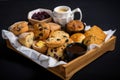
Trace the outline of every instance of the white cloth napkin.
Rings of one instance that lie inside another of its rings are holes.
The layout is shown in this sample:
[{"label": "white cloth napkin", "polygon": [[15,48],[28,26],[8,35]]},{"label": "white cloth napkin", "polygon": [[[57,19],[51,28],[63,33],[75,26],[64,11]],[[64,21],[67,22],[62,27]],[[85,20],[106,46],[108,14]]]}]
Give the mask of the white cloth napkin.
[{"label": "white cloth napkin", "polygon": [[62,61],[58,61],[55,59],[51,57],[45,55],[34,50],[21,45],[18,41],[17,39],[19,39],[11,32],[6,30],[2,30],[2,35],[3,39],[5,39],[9,40],[10,44],[18,51],[21,53],[19,54],[21,54],[35,62],[40,65],[44,67],[44,68],[53,67],[63,64],[66,64],[66,62]]}]

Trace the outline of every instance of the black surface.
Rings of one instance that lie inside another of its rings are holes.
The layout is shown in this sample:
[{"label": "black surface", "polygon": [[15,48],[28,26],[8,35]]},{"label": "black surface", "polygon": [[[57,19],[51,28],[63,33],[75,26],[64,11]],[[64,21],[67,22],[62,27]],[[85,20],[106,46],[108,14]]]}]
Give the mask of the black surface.
[{"label": "black surface", "polygon": [[[61,5],[65,5],[69,6],[73,9],[77,7],[81,8],[81,9],[83,13],[83,17],[82,21],[85,22],[90,25],[95,25],[93,24],[100,26],[103,30],[114,29],[112,30],[116,29],[117,30],[114,35],[117,36],[116,47],[114,51],[105,53],[105,54],[88,65],[74,75],[71,80],[106,80],[111,79],[118,80],[120,79],[119,74],[120,76],[120,55],[119,51],[120,47],[119,48],[120,42],[120,36],[119,38],[120,32],[120,17],[119,2],[115,0],[113,1],[98,0],[100,1],[92,0],[64,0],[39,0],[17,1],[1,0],[0,3],[0,31],[3,29],[8,29],[9,26],[15,22],[22,20],[27,20],[27,13],[31,10],[38,8],[47,8],[53,10],[54,7]],[[6,45],[5,40],[2,39],[1,34],[0,36],[0,80],[39,80],[43,79],[41,77],[45,76],[43,80],[61,80],[61,79],[52,73],[41,67],[28,59],[17,53],[7,48]]]}]

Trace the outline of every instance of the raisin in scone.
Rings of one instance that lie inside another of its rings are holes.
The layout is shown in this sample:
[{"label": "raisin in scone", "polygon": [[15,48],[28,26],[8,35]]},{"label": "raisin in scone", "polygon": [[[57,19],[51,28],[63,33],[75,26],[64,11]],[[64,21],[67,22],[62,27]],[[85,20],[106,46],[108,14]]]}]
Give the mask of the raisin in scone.
[{"label": "raisin in scone", "polygon": [[55,31],[51,33],[49,37],[59,37],[63,40],[65,41],[63,42],[67,42],[70,36],[69,35],[69,34],[64,31],[62,31],[58,30],[60,31]]},{"label": "raisin in scone", "polygon": [[51,48],[48,48],[48,50],[47,55],[52,57],[58,60],[63,60],[64,58],[63,54],[64,54],[65,45],[63,45],[63,46]]},{"label": "raisin in scone", "polygon": [[51,37],[46,40],[46,45],[49,47],[57,47],[62,46],[65,42],[62,38],[58,37]]},{"label": "raisin in scone", "polygon": [[62,38],[69,38],[69,34],[64,31],[58,30],[60,31],[55,31],[51,33],[49,37],[58,37],[58,36]]},{"label": "raisin in scone", "polygon": [[38,23],[34,25],[34,28],[35,38],[37,38],[41,40],[43,40],[47,39],[50,33],[50,28],[48,24],[46,23]]},{"label": "raisin in scone", "polygon": [[9,30],[15,34],[15,35],[19,35],[20,34],[28,31],[29,30],[28,23],[29,22],[24,21],[20,21],[15,23],[9,27]]},{"label": "raisin in scone", "polygon": [[34,33],[32,32],[24,32],[26,33],[21,33],[18,37],[18,41],[23,45],[27,47],[31,47],[32,43],[33,45]]},{"label": "raisin in scone", "polygon": [[69,34],[63,31],[55,31],[51,33],[49,37],[46,41],[46,45],[49,47],[58,47],[64,45],[67,41],[68,43],[69,38]]}]

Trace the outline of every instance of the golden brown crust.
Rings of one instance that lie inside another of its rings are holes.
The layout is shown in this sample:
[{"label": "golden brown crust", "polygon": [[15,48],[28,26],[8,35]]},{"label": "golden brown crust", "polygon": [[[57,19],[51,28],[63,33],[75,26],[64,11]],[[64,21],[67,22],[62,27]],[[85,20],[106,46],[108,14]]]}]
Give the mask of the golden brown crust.
[{"label": "golden brown crust", "polygon": [[50,28],[48,24],[46,23],[38,23],[34,25],[34,28],[35,38],[39,38],[40,40],[44,40],[48,38],[50,33]]},{"label": "golden brown crust", "polygon": [[68,43],[69,38],[69,34],[63,31],[55,31],[51,33],[49,37],[46,41],[47,46],[50,47],[58,47],[64,45],[67,41]]},{"label": "golden brown crust", "polygon": [[25,33],[21,33],[18,38],[18,41],[23,45],[30,48],[33,43],[34,35],[34,33],[32,32],[23,32]]},{"label": "golden brown crust", "polygon": [[99,45],[104,42],[104,41],[106,37],[106,35],[101,28],[95,25],[92,27],[87,31],[85,33],[86,39],[85,37],[84,44],[88,45],[93,44],[98,44]]},{"label": "golden brown crust", "polygon": [[81,33],[76,33],[72,35],[71,36],[70,38],[75,42],[76,42],[83,43],[81,42],[85,39],[85,35]]},{"label": "golden brown crust", "polygon": [[24,21],[20,21],[15,23],[9,27],[9,30],[15,34],[16,35],[20,35],[20,34],[28,31],[29,30],[28,23],[29,22]]},{"label": "golden brown crust", "polygon": [[47,44],[43,41],[42,40],[40,44],[43,44],[40,46],[35,45],[39,42],[38,41],[34,41],[32,45],[32,48],[37,51],[41,53],[45,54],[48,48],[46,45]]},{"label": "golden brown crust", "polygon": [[51,48],[48,48],[47,55],[52,57],[58,60],[63,60],[64,58],[63,53],[64,55],[64,51],[65,47],[63,44],[63,46]]},{"label": "golden brown crust", "polygon": [[58,36],[62,38],[69,38],[69,34],[64,31],[62,31],[58,30],[60,31],[55,31],[51,33],[49,37],[58,37]]},{"label": "golden brown crust", "polygon": [[50,23],[47,23],[50,27],[51,32],[58,30],[61,30],[61,26],[58,24],[52,22],[48,22]]},{"label": "golden brown crust", "polygon": [[67,24],[67,31],[71,32],[75,32],[82,31],[84,28],[84,26],[83,22],[82,22],[78,20],[73,20],[68,23]]},{"label": "golden brown crust", "polygon": [[50,37],[52,38],[48,38],[46,41],[46,45],[49,47],[58,47],[62,46],[65,42],[64,39],[63,39],[59,37]]}]

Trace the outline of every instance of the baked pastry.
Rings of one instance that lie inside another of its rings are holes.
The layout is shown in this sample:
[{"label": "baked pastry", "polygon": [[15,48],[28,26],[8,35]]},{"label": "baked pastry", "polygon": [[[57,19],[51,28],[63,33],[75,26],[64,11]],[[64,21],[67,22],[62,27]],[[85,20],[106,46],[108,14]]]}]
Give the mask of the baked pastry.
[{"label": "baked pastry", "polygon": [[23,45],[30,48],[33,43],[34,35],[34,33],[32,32],[23,32],[25,33],[21,33],[18,37],[18,41]]},{"label": "baked pastry", "polygon": [[69,23],[68,22],[66,27],[68,32],[72,33],[76,32],[80,32],[81,30],[81,33],[84,29],[84,25],[83,22],[82,22],[79,20],[71,20]]},{"label": "baked pastry", "polygon": [[34,30],[35,38],[37,38],[41,40],[43,40],[47,39],[50,33],[50,28],[48,24],[43,22],[44,23],[38,23],[34,25]]},{"label": "baked pastry", "polygon": [[104,40],[106,37],[106,35],[101,28],[95,25],[93,26],[88,30],[84,33],[86,37],[92,35],[92,36],[96,36],[100,39]]},{"label": "baked pastry", "polygon": [[51,33],[52,31],[61,30],[61,26],[58,24],[51,22],[48,23],[48,24],[50,27]]},{"label": "baked pastry", "polygon": [[101,28],[95,25],[93,26],[88,30],[84,33],[86,37],[84,40],[84,44],[86,45],[95,44],[101,45],[99,44],[103,43],[106,37],[106,35]]},{"label": "baked pastry", "polygon": [[63,60],[64,58],[63,53],[64,55],[64,51],[65,47],[63,44],[63,46],[51,48],[48,48],[47,55],[52,57],[58,60]]},{"label": "baked pastry", "polygon": [[75,42],[76,42],[83,43],[81,42],[85,39],[85,35],[81,33],[74,33],[76,34],[72,34],[70,38]]},{"label": "baked pastry", "polygon": [[49,47],[57,47],[61,46],[67,42],[68,42],[69,36],[69,34],[63,31],[55,31],[51,33],[49,37],[46,41],[46,45]]},{"label": "baked pastry", "polygon": [[62,46],[65,42],[65,40],[60,37],[51,37],[46,40],[46,45],[49,47],[58,47]]},{"label": "baked pastry", "polygon": [[44,53],[45,54],[47,50],[48,47],[47,47],[45,42],[40,40],[41,41],[34,41],[32,45],[33,49],[41,53]]},{"label": "baked pastry", "polygon": [[99,45],[105,41],[95,36],[89,36],[85,38],[84,43],[85,45],[89,46],[91,44],[95,44]]},{"label": "baked pastry", "polygon": [[9,27],[9,30],[15,34],[16,35],[18,35],[22,33],[27,32],[29,27],[28,26],[28,22],[24,21],[20,21],[15,23]]},{"label": "baked pastry", "polygon": [[60,37],[64,39],[65,38],[69,38],[69,34],[64,31],[62,31],[58,30],[60,31],[55,31],[51,33],[49,37]]}]

